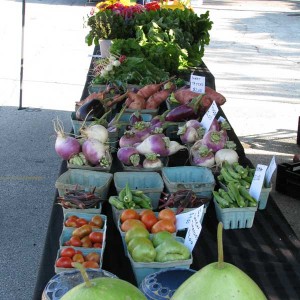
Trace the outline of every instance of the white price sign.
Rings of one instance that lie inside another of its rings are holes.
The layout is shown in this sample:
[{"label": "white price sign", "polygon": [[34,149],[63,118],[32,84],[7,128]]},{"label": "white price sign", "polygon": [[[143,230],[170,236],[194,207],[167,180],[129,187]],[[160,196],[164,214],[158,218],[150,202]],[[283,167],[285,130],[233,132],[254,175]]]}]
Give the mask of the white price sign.
[{"label": "white price sign", "polygon": [[190,78],[190,90],[197,93],[204,94],[205,92],[205,77],[201,76],[194,75],[192,74]]},{"label": "white price sign", "polygon": [[252,180],[251,185],[249,190],[249,194],[258,201],[264,181],[265,176],[267,167],[268,166],[264,165],[258,164],[255,171],[254,176]]},{"label": "white price sign", "polygon": [[190,224],[195,211],[198,209],[193,209],[193,210],[183,213],[177,214],[176,217],[176,227],[178,230],[182,230],[188,228]]},{"label": "white price sign", "polygon": [[184,244],[188,249],[192,252],[195,245],[198,239],[202,228],[201,221],[204,212],[203,209],[204,209],[203,205],[198,208],[194,210],[188,225],[188,228],[185,239]]},{"label": "white price sign", "polygon": [[203,126],[205,128],[206,132],[208,131],[211,125],[219,110],[217,105],[215,101],[214,100],[210,107],[207,111],[203,117],[201,121],[201,126]]},{"label": "white price sign", "polygon": [[270,186],[272,176],[277,167],[275,159],[275,157],[274,155],[266,171],[266,182],[267,186]]}]

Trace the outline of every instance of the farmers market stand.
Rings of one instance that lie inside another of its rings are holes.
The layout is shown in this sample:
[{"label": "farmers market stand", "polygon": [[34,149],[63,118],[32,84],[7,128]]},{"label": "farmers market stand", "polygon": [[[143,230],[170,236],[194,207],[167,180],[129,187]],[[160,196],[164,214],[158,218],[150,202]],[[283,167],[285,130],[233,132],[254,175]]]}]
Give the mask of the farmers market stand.
[{"label": "farmers market stand", "polygon": [[[269,299],[300,299],[300,243],[270,194],[266,209],[257,211],[252,228],[244,229],[224,230],[223,235],[224,253],[225,261],[234,264],[248,274],[260,287]],[[107,200],[102,207],[102,213],[107,216],[107,226],[106,245],[103,260],[103,269],[116,275],[120,278],[136,284],[135,278],[129,260],[125,255],[120,234],[113,221],[111,207]],[[57,192],[56,193],[48,227],[44,249],[34,293],[33,299],[41,299],[43,291],[48,281],[55,275],[54,270],[55,259],[59,248],[59,238],[62,232],[63,220],[62,208],[56,204]],[[213,202],[208,208],[203,220],[201,233],[193,252],[193,261],[191,268],[197,270],[208,264],[217,260],[217,250],[216,237],[218,220],[217,221]],[[245,155],[244,150],[235,133],[232,129],[229,134],[229,138],[237,144],[237,151],[242,165],[252,165]],[[214,78],[204,64],[195,71],[206,78],[206,84],[215,89]],[[187,161],[187,155],[182,151],[170,157],[169,166],[184,165]],[[111,173],[122,170],[114,155],[114,161]],[[87,88],[91,77],[88,73],[86,84],[82,96],[83,100],[87,95]],[[65,160],[61,165],[60,175],[68,169]],[[110,185],[109,195],[117,195],[113,184]],[[219,114],[226,118],[221,108]]]}]

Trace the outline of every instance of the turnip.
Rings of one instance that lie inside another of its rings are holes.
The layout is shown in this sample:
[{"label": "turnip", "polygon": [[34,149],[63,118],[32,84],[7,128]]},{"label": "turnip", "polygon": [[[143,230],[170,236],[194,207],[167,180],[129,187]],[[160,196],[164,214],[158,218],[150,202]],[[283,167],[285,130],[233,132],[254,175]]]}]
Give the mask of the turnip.
[{"label": "turnip", "polygon": [[230,164],[233,164],[234,162],[238,162],[239,157],[236,151],[232,149],[219,149],[215,154],[215,159],[217,166],[222,166],[222,164],[225,160],[226,161]]},{"label": "turnip", "polygon": [[99,165],[105,168],[109,167],[111,164],[112,160],[111,155],[108,149],[110,147],[106,145],[105,145],[97,140],[92,139],[88,139],[83,143],[82,147],[82,151],[84,155],[90,164],[95,165]]},{"label": "turnip", "polygon": [[202,140],[204,145],[205,145],[209,148],[214,152],[216,152],[221,149],[223,149],[227,140],[227,135],[226,131],[220,130],[222,131],[210,130],[204,135]]},{"label": "turnip", "polygon": [[130,166],[138,166],[140,162],[140,156],[136,148],[132,147],[124,147],[118,149],[117,154],[118,159],[124,164]]},{"label": "turnip", "polygon": [[83,138],[88,139],[94,139],[99,141],[102,143],[106,143],[108,140],[108,131],[103,125],[97,124],[95,125],[94,125],[86,127],[80,129],[80,133],[82,134]]},{"label": "turnip", "polygon": [[163,164],[158,154],[154,153],[148,153],[150,154],[145,154],[145,160],[143,162],[143,167],[146,168],[159,168],[163,167]]},{"label": "turnip", "polygon": [[185,125],[178,128],[177,136],[178,135],[179,135],[182,142],[184,144],[194,143],[199,137],[197,131],[194,127],[188,127]]},{"label": "turnip", "polygon": [[57,118],[57,120],[53,121],[54,125],[54,129],[57,135],[55,143],[55,150],[58,155],[64,160],[68,160],[72,157],[80,152],[81,148],[81,146],[79,142],[76,138],[69,136],[64,133],[64,130],[62,122]]},{"label": "turnip", "polygon": [[154,134],[156,135],[151,135],[148,137],[136,147],[139,153],[145,155],[145,154],[156,153],[163,157],[165,157],[173,154],[182,149],[186,149],[186,147],[182,145],[175,141],[170,141],[170,139],[162,134]]},{"label": "turnip", "polygon": [[133,131],[138,138],[142,141],[149,136],[150,136],[151,132],[150,122],[149,124],[149,122],[139,121],[141,122],[136,122],[133,126],[131,130]]},{"label": "turnip", "polygon": [[193,165],[209,167],[210,168],[214,166],[215,165],[215,161],[214,154],[211,149],[204,145],[202,145],[202,141],[198,141],[191,147],[190,152],[191,158],[191,162]]},{"label": "turnip", "polygon": [[141,139],[134,133],[136,132],[130,131],[125,131],[123,136],[121,137],[119,141],[119,145],[122,149],[122,147],[127,147],[132,146],[137,143],[141,142]]}]

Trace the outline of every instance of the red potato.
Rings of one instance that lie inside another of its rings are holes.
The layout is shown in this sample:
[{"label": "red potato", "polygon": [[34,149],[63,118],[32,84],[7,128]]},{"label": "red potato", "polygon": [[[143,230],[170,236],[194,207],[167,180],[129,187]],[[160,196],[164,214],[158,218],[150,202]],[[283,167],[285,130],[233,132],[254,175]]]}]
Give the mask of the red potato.
[{"label": "red potato", "polygon": [[146,109],[155,109],[159,107],[159,105],[163,103],[168,98],[171,93],[171,90],[169,89],[164,89],[166,90],[162,90],[149,97],[149,98],[146,102]]}]

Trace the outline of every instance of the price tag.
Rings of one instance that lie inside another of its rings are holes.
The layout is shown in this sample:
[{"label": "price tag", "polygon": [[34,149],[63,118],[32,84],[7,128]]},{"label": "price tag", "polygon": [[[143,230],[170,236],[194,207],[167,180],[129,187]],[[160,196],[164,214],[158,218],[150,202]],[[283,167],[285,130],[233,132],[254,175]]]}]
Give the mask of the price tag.
[{"label": "price tag", "polygon": [[266,171],[266,185],[269,186],[270,186],[272,176],[277,167],[275,159],[275,157],[274,155]]},{"label": "price tag", "polygon": [[191,74],[190,83],[190,90],[197,93],[204,94],[205,92],[205,77],[201,76],[199,76]]},{"label": "price tag", "polygon": [[194,213],[196,209],[190,211],[176,215],[176,227],[178,230],[182,230],[188,228]]},{"label": "price tag", "polygon": [[264,181],[265,176],[267,167],[268,166],[264,165],[258,164],[256,168],[252,182],[249,190],[249,194],[258,201]]},{"label": "price tag", "polygon": [[185,246],[192,252],[195,245],[197,241],[200,234],[202,228],[201,221],[203,213],[204,206],[203,205],[198,208],[192,211],[194,212],[189,222],[189,226],[187,231],[184,243]]},{"label": "price tag", "polygon": [[215,101],[214,100],[210,107],[205,114],[200,122],[201,126],[205,128],[206,132],[208,131],[211,125],[219,110],[217,106]]}]

